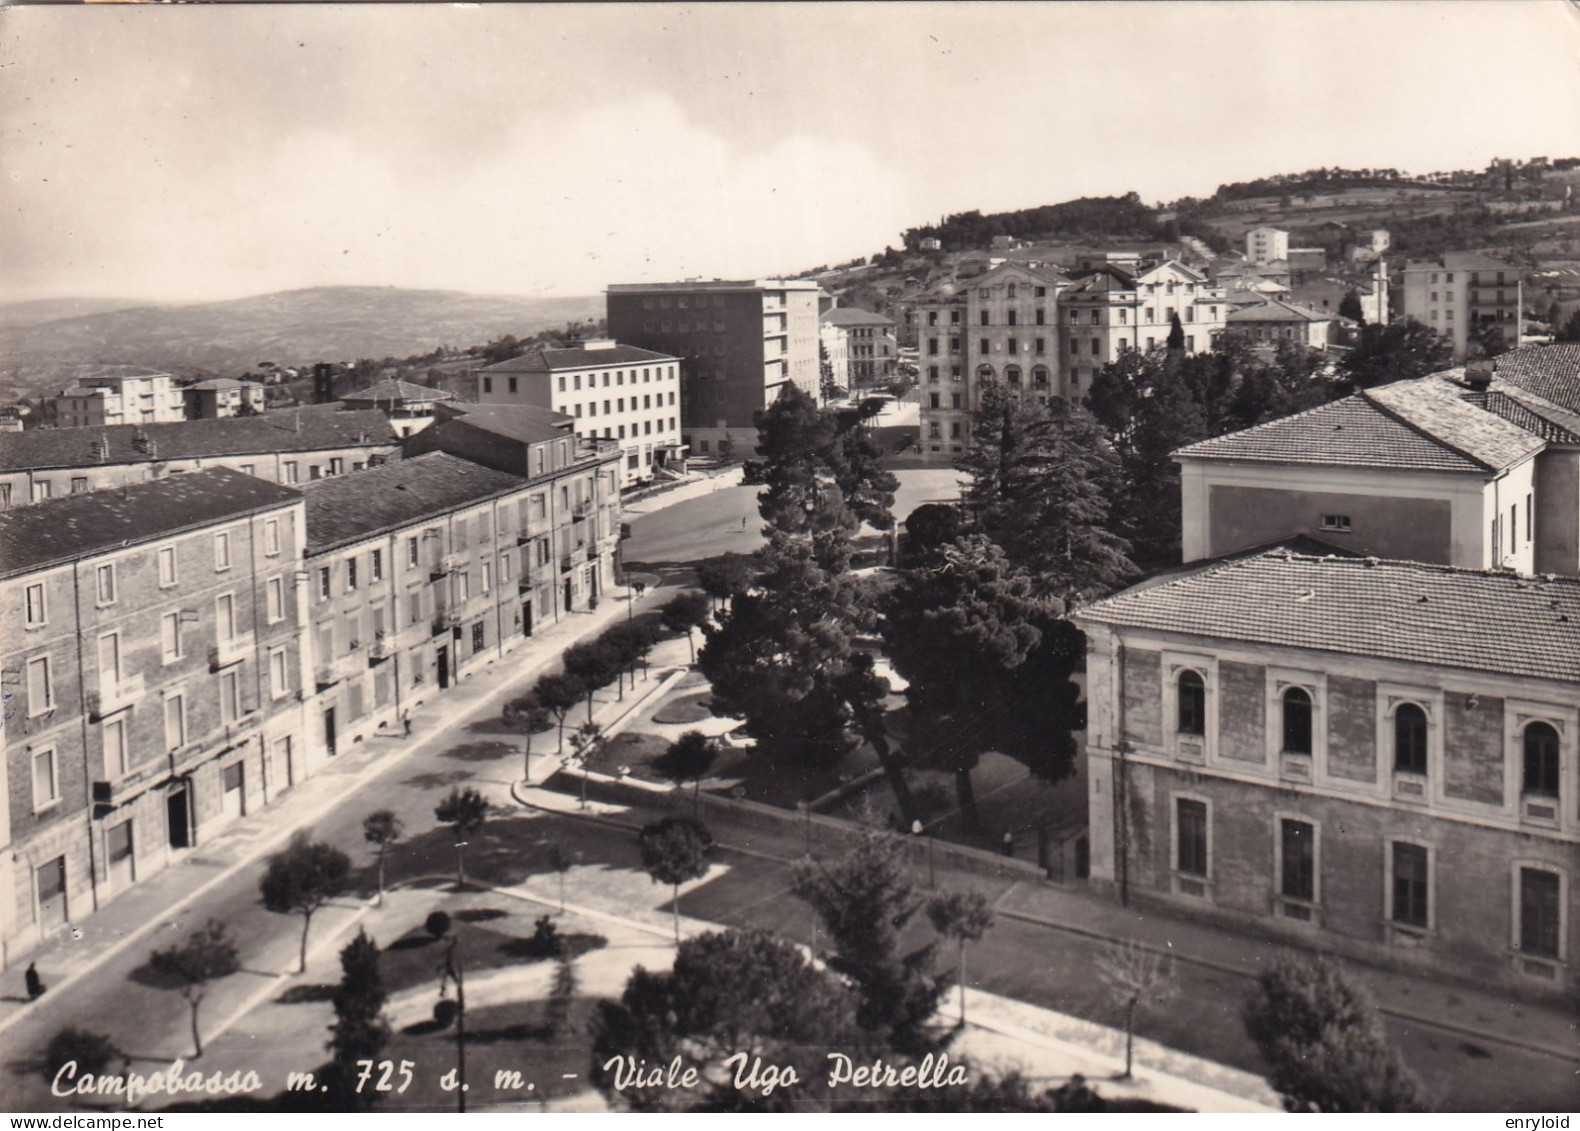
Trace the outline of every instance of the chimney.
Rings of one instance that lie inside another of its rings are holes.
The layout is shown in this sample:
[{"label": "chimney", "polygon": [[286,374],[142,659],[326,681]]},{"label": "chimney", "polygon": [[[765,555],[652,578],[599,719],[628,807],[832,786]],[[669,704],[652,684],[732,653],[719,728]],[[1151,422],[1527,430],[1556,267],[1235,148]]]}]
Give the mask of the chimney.
[{"label": "chimney", "polygon": [[1465,384],[1471,389],[1477,391],[1486,391],[1490,385],[1495,374],[1495,361],[1486,358],[1468,360],[1465,365],[1464,378]]}]

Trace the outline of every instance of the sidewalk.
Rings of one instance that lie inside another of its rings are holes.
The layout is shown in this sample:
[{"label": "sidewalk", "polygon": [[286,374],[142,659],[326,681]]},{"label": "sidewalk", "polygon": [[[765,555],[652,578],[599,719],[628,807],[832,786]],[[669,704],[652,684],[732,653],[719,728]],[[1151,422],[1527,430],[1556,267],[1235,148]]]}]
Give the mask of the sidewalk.
[{"label": "sidewalk", "polygon": [[[283,846],[298,829],[309,829],[372,781],[417,756],[453,740],[455,731],[498,710],[500,695],[509,687],[525,683],[557,664],[565,648],[628,616],[627,601],[614,593],[593,612],[568,614],[538,630],[531,640],[411,713],[412,739],[374,738],[345,750],[316,775],[197,846],[182,859],[123,892],[99,910],[48,941],[27,957],[35,963],[48,992],[37,1004],[58,1002],[64,990],[94,967],[180,917],[180,913],[252,863]],[[0,1035],[31,1011],[35,1003],[10,994],[0,999]],[[641,608],[658,607],[652,590],[638,603]]]}]

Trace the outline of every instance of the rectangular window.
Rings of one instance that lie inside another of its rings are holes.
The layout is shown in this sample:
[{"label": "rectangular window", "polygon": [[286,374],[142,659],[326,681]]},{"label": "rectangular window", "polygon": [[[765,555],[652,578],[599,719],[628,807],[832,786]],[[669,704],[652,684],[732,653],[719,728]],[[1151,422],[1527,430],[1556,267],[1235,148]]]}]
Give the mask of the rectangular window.
[{"label": "rectangular window", "polygon": [[241,717],[241,704],[239,671],[235,666],[221,673],[221,701],[223,718],[227,722],[234,722]]},{"label": "rectangular window", "polygon": [[1532,540],[1533,534],[1533,495],[1528,493],[1526,501],[1526,511],[1525,540],[1528,542]]},{"label": "rectangular window", "polygon": [[318,585],[319,595],[321,599],[328,599],[331,595],[331,572],[328,566],[319,567],[318,574]]},{"label": "rectangular window", "polygon": [[374,582],[382,581],[383,577],[382,549],[373,549],[370,555],[370,580]]},{"label": "rectangular window", "polygon": [[285,618],[285,594],[283,578],[275,577],[269,579],[267,583],[267,614],[270,622],[275,623]]},{"label": "rectangular window", "polygon": [[88,479],[84,476],[74,476],[71,480],[71,494],[76,494],[87,493],[88,489]]},{"label": "rectangular window", "polygon": [[106,832],[106,854],[110,865],[118,865],[130,860],[133,855],[133,822],[129,819],[108,828]]},{"label": "rectangular window", "polygon": [[48,657],[36,657],[27,661],[28,698],[28,710],[31,717],[54,708],[52,683]]},{"label": "rectangular window", "polygon": [[35,627],[47,623],[47,612],[45,596],[45,586],[41,583],[27,585],[25,592],[25,622],[28,627]]},{"label": "rectangular window", "polygon": [[183,657],[181,614],[178,610],[162,615],[161,622],[161,632],[162,654],[165,663],[170,663]]},{"label": "rectangular window", "polygon": [[407,538],[406,546],[407,568],[414,568],[418,566],[420,561],[420,546],[418,537],[413,536]]},{"label": "rectangular window", "polygon": [[991,352],[991,345],[989,339],[985,338],[981,338],[979,341],[979,352],[984,355],[985,355]]},{"label": "rectangular window", "polygon": [[173,586],[177,580],[176,550],[174,546],[161,547],[157,553],[158,571],[158,584],[162,587]]},{"label": "rectangular window", "polygon": [[127,742],[126,721],[124,716],[104,723],[104,763],[106,774],[111,777],[123,776],[131,770],[131,758]]},{"label": "rectangular window", "polygon": [[419,624],[423,619],[423,604],[421,590],[410,592],[409,599],[409,624]]},{"label": "rectangular window", "polygon": [[290,689],[289,684],[288,655],[284,648],[272,650],[269,656],[271,697],[278,698],[286,694]]},{"label": "rectangular window", "polygon": [[231,537],[229,532],[220,532],[215,535],[215,569],[220,570],[231,568]]},{"label": "rectangular window", "polygon": [[101,683],[112,687],[120,682],[121,674],[121,658],[119,634],[111,633],[98,638],[98,658]]},{"label": "rectangular window", "polygon": [[235,600],[233,594],[220,594],[216,599],[216,635],[219,641],[229,641],[235,639],[237,628],[235,609]]},{"label": "rectangular window", "polygon": [[357,560],[354,556],[346,560],[346,581],[345,588],[347,592],[354,591],[358,587],[357,564]]},{"label": "rectangular window", "polygon": [[1340,532],[1350,532],[1352,528],[1350,515],[1323,514],[1320,519],[1320,529],[1325,531]]},{"label": "rectangular window", "polygon": [[1394,922],[1406,926],[1424,929],[1429,925],[1429,855],[1425,846],[1395,841],[1392,845],[1392,870],[1391,917]]},{"label": "rectangular window", "polygon": [[187,743],[184,707],[184,697],[180,694],[167,694],[164,700],[164,723],[167,751],[175,751]]},{"label": "rectangular window", "polygon": [[284,475],[284,482],[288,484],[293,484],[299,482],[299,469],[297,461],[285,461],[283,465]]},{"label": "rectangular window", "polygon": [[1519,883],[1519,899],[1520,951],[1527,955],[1556,960],[1560,958],[1561,896],[1561,879],[1558,873],[1543,869],[1521,867]]},{"label": "rectangular window", "polygon": [[55,751],[51,749],[34,752],[32,759],[33,806],[35,813],[57,802],[60,797]]},{"label": "rectangular window", "polygon": [[1208,876],[1208,822],[1207,805],[1203,801],[1181,798],[1176,801],[1176,833],[1177,841],[1176,870],[1182,874],[1204,878]]},{"label": "rectangular window", "polygon": [[1314,826],[1307,822],[1291,819],[1280,819],[1281,872],[1281,894],[1288,899],[1310,902],[1315,900],[1316,859]]},{"label": "rectangular window", "polygon": [[476,655],[484,649],[485,629],[484,624],[481,620],[471,625],[471,634],[472,654]]},{"label": "rectangular window", "polygon": [[490,591],[492,587],[492,563],[488,562],[481,563],[481,592],[486,593]]},{"label": "rectangular window", "polygon": [[114,603],[116,599],[116,580],[115,565],[111,563],[98,566],[96,570],[96,597],[98,605],[106,605]]},{"label": "rectangular window", "polygon": [[265,554],[272,556],[280,553],[280,538],[279,521],[275,519],[267,519],[264,525],[264,534]]}]

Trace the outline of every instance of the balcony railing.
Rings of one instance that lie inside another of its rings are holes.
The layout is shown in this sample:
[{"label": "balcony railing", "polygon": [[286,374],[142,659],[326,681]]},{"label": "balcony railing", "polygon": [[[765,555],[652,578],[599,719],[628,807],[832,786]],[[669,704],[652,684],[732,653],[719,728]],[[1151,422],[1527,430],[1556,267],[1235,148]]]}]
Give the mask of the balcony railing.
[{"label": "balcony railing", "polygon": [[462,619],[460,612],[453,609],[441,611],[435,615],[432,624],[432,635],[439,635],[446,631],[459,626]]},{"label": "balcony railing", "polygon": [[253,632],[237,633],[229,638],[222,638],[209,648],[209,662],[211,670],[217,670],[241,661],[256,648]]},{"label": "balcony railing", "polygon": [[435,581],[459,569],[461,564],[461,556],[456,554],[445,554],[434,560],[430,568],[430,578]]}]

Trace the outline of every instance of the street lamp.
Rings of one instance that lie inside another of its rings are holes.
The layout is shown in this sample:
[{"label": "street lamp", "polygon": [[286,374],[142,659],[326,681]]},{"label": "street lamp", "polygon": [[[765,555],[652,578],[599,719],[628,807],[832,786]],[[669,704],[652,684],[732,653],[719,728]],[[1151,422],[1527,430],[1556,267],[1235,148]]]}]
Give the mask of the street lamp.
[{"label": "street lamp", "polygon": [[[934,860],[933,837],[930,830],[927,834],[927,852],[929,879],[929,888],[935,888],[936,884]],[[911,830],[912,834],[919,836],[923,834],[925,827],[919,818],[912,821]]]}]

